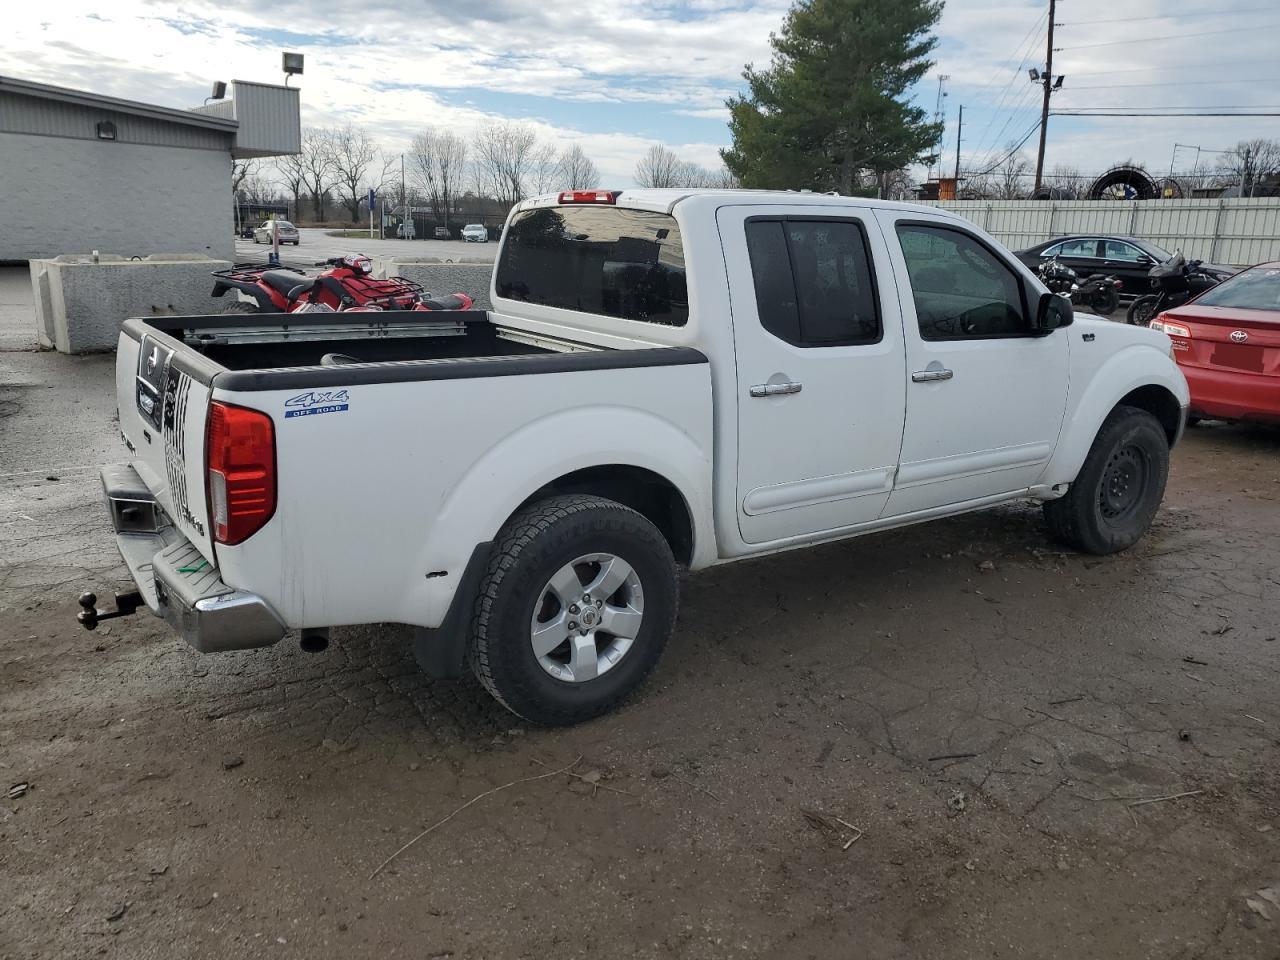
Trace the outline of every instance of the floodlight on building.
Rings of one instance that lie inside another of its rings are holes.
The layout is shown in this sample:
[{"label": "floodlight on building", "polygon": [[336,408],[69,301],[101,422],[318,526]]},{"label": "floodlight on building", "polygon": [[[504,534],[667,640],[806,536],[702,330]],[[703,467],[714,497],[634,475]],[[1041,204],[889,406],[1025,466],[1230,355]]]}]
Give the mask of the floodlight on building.
[{"label": "floodlight on building", "polygon": [[205,98],[205,104],[208,104],[210,100],[221,100],[225,98],[227,85],[224,81],[216,81],[213,83],[211,96]]},{"label": "floodlight on building", "polygon": [[284,52],[282,55],[282,69],[285,74],[285,83],[287,87],[291,75],[303,75],[304,55],[300,53],[294,53]]},{"label": "floodlight on building", "polygon": [[114,123],[110,121],[101,121],[96,124],[96,134],[99,140],[103,140],[112,141],[116,140],[117,134],[116,128]]}]

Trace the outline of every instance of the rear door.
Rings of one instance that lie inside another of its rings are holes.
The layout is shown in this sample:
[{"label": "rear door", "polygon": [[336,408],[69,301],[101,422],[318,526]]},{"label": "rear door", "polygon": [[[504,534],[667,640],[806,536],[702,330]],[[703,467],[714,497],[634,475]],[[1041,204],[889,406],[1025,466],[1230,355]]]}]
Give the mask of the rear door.
[{"label": "rear door", "polygon": [[1101,265],[1100,240],[1093,238],[1066,240],[1054,250],[1060,262],[1074,270],[1083,278],[1098,271]]},{"label": "rear door", "polygon": [[996,246],[954,221],[921,219],[912,214],[882,211],[880,215],[892,252],[903,300],[907,371],[904,375],[907,411],[898,477],[884,515],[898,516],[1017,492],[1037,482],[1054,450],[1064,414],[1068,379],[1068,328],[1038,337],[1031,327],[1039,294]]},{"label": "rear door", "polygon": [[873,216],[863,208],[841,207],[835,216],[825,207],[817,216],[813,207],[722,207],[716,214],[727,265],[737,366],[738,412],[737,514],[742,539],[753,544],[832,531],[877,519],[889,498],[901,443],[905,396],[901,315],[885,243]]}]

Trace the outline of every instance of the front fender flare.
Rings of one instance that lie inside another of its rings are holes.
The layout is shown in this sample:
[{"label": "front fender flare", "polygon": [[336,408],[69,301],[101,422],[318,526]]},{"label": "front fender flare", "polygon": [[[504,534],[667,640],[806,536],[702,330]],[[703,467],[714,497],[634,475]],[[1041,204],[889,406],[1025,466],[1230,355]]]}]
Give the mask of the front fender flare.
[{"label": "front fender flare", "polygon": [[1074,481],[1106,417],[1125,396],[1138,388],[1155,385],[1167,389],[1183,408],[1189,404],[1189,391],[1183,375],[1168,355],[1148,344],[1131,344],[1119,350],[1105,361],[1080,387],[1084,392],[1077,403],[1070,405],[1055,452],[1044,472],[1042,483],[1053,486]]}]

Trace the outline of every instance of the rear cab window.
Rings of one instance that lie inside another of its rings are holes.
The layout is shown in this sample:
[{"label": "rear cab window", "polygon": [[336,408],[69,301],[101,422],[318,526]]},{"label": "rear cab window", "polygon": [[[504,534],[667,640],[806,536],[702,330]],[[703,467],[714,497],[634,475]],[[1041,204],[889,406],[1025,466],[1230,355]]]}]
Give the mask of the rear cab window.
[{"label": "rear cab window", "polygon": [[509,223],[494,277],[497,296],[544,306],[681,328],[688,322],[689,308],[682,237],[675,219],[668,214],[608,205],[542,207],[519,212]]}]

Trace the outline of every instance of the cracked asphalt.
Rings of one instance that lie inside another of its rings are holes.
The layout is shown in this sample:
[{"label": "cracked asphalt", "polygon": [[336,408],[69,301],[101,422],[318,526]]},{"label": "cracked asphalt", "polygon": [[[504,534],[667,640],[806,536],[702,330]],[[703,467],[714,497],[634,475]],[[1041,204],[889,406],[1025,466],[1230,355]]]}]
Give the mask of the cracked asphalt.
[{"label": "cracked asphalt", "polygon": [[[1257,894],[1280,882],[1280,434],[1213,423],[1192,430],[1176,453],[1166,503],[1147,539],[1126,554],[1102,559],[1062,552],[1045,539],[1036,509],[1022,505],[714,570],[685,580],[678,631],[651,683],[619,713],[571,730],[529,729],[494,704],[474,682],[430,682],[417,671],[403,627],[337,630],[328,652],[310,656],[289,642],[266,651],[199,656],[146,615],[111,622],[90,635],[73,623],[78,591],[112,592],[123,576],[98,496],[96,466],[117,458],[111,357],[70,358],[27,351],[12,336],[0,342],[0,788],[29,785],[0,803],[0,957],[495,957],[1280,958],[1280,908]],[[525,779],[465,807],[370,876],[403,845],[483,792]]]}]

